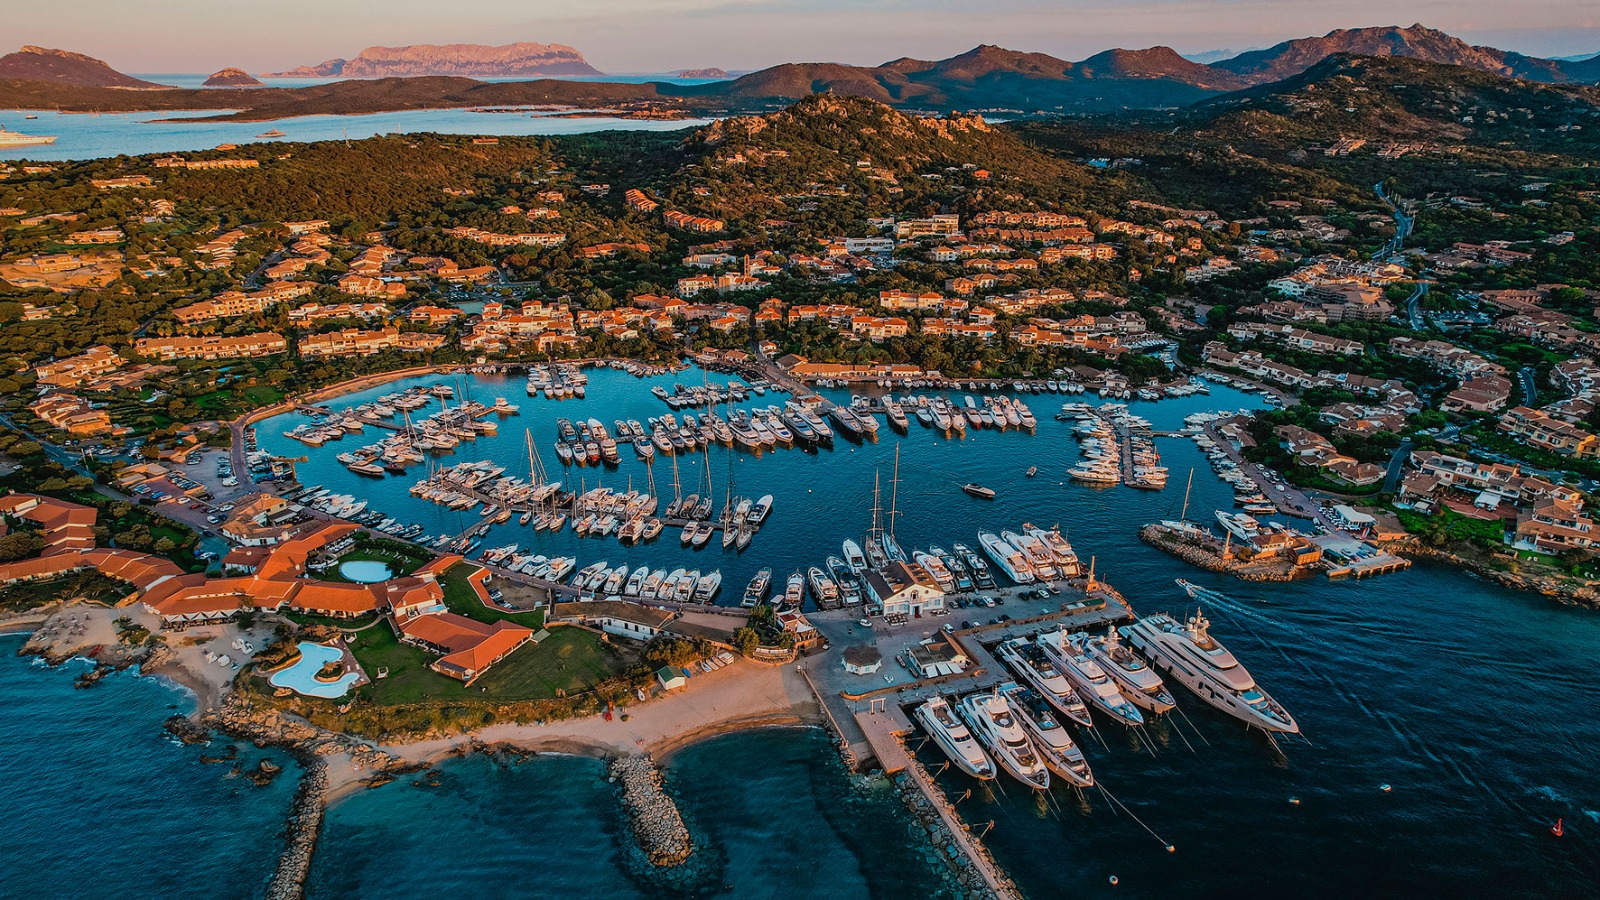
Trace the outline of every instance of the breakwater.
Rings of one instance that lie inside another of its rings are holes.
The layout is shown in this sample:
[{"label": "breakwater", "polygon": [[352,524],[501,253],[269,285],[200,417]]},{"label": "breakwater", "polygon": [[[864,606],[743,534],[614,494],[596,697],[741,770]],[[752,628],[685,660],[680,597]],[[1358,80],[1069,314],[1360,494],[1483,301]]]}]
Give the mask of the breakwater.
[{"label": "breakwater", "polygon": [[623,807],[637,845],[651,864],[661,868],[682,865],[693,851],[693,843],[687,826],[675,802],[665,791],[660,770],[648,755],[632,755],[614,758],[608,766],[611,781],[620,786]]},{"label": "breakwater", "polygon": [[943,793],[937,790],[930,775],[915,758],[911,756],[907,771],[896,781],[896,789],[918,823],[926,833],[938,856],[949,869],[965,896],[973,898],[997,898],[1001,900],[1020,900],[1022,894],[976,835],[972,834]]},{"label": "breakwater", "polygon": [[326,809],[328,778],[326,765],[318,758],[307,756],[302,759],[304,770],[286,821],[285,848],[265,892],[266,900],[302,900]]},{"label": "breakwater", "polygon": [[1159,525],[1149,524],[1140,529],[1139,536],[1144,542],[1200,568],[1230,575],[1245,581],[1262,582],[1287,582],[1306,572],[1280,560],[1262,561],[1246,561],[1226,557],[1203,546],[1185,540]]}]

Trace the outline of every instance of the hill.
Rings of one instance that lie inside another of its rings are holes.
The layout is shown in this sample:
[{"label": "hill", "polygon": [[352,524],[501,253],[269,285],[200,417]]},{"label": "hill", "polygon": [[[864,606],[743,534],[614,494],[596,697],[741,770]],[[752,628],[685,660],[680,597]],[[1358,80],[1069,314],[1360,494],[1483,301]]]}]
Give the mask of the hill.
[{"label": "hill", "polygon": [[1395,26],[1334,30],[1323,36],[1296,39],[1213,63],[1210,67],[1242,76],[1257,84],[1280,80],[1305,71],[1328,57],[1341,54],[1384,57],[1395,56],[1476,69],[1504,76],[1551,82],[1587,80],[1568,71],[1568,64],[1553,60],[1540,59],[1489,47],[1473,46],[1444,32],[1416,24],[1406,28]]},{"label": "hill", "polygon": [[521,42],[500,46],[468,44],[429,45],[410,45],[398,47],[367,47],[354,58],[330,60],[312,67],[300,67],[271,77],[342,77],[351,78],[447,76],[471,77],[571,76],[603,74],[587,63],[579,51],[566,45]]},{"label": "hill", "polygon": [[251,87],[262,86],[262,82],[241,69],[230,67],[214,73],[205,80],[204,87]]},{"label": "hill", "polygon": [[135,89],[159,89],[165,86],[132,77],[117,71],[101,60],[76,52],[25,45],[19,51],[0,57],[0,80],[33,81],[85,87]]}]

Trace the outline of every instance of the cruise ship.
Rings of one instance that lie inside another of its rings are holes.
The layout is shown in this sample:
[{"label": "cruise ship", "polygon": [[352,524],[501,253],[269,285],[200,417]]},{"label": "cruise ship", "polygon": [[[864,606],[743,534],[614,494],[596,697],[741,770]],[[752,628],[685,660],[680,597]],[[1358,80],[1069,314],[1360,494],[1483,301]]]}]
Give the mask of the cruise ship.
[{"label": "cruise ship", "polygon": [[1044,655],[1042,650],[1026,638],[1015,638],[998,644],[997,655],[1016,675],[1060,713],[1075,722],[1089,728],[1093,725],[1088,709],[1071,684]]},{"label": "cruise ship", "polygon": [[1123,636],[1154,665],[1174,676],[1198,697],[1220,710],[1249,724],[1271,732],[1298,733],[1299,727],[1294,718],[1255,683],[1251,675],[1226,648],[1208,634],[1209,622],[1199,611],[1182,626],[1166,614],[1149,616],[1121,629]]},{"label": "cruise ship", "polygon": [[1175,703],[1171,694],[1158,674],[1137,655],[1121,642],[1121,637],[1115,629],[1111,629],[1103,636],[1094,636],[1084,633],[1074,635],[1073,639],[1100,667],[1112,679],[1127,698],[1142,709],[1157,716],[1174,709]]},{"label": "cruise ship", "polygon": [[1019,550],[1004,541],[998,536],[990,532],[980,532],[978,536],[981,547],[1004,573],[1019,584],[1034,583],[1036,577],[1025,555]]},{"label": "cruise ship", "polygon": [[1117,686],[1095,661],[1076,644],[1065,631],[1039,635],[1035,640],[1056,668],[1072,683],[1086,700],[1114,719],[1128,725],[1144,725],[1144,717],[1139,708],[1129,701]]},{"label": "cruise ship", "polygon": [[914,715],[919,723],[951,761],[961,770],[976,778],[989,781],[995,777],[996,771],[993,763],[978,744],[971,732],[956,716],[950,705],[943,697],[936,696],[915,708]]},{"label": "cruise ship", "polygon": [[1013,684],[1000,686],[1000,693],[1026,732],[1039,756],[1049,770],[1075,786],[1089,787],[1094,785],[1094,778],[1084,755],[1065,728],[1056,720],[1047,701],[1029,687]]},{"label": "cruise ship", "polygon": [[1050,773],[1033,746],[1026,732],[1004,698],[997,693],[978,692],[958,700],[957,709],[973,735],[999,765],[1024,784],[1039,790],[1049,789]]}]

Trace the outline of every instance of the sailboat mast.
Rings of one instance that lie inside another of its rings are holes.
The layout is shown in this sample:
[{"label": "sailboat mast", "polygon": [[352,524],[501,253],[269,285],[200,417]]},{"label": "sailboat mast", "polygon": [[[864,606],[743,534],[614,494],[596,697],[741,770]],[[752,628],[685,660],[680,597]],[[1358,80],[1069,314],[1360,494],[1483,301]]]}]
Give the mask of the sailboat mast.
[{"label": "sailboat mast", "polygon": [[880,473],[875,470],[871,528],[869,537],[872,542],[878,540],[881,533],[881,482]]},{"label": "sailboat mast", "polygon": [[1186,488],[1183,506],[1180,516],[1180,521],[1187,521],[1187,510],[1189,503],[1193,480],[1194,472],[1194,468],[1191,467]]},{"label": "sailboat mast", "polygon": [[900,447],[897,442],[892,482],[892,496],[888,527],[888,533],[892,539],[895,535],[896,518],[898,514],[897,508],[898,474]]}]

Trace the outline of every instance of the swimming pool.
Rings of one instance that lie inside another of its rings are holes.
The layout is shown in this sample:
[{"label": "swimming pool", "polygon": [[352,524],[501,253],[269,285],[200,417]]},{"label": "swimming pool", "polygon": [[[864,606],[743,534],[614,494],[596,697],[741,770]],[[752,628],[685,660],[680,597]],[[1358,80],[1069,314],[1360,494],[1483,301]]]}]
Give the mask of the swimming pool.
[{"label": "swimming pool", "polygon": [[340,575],[352,582],[365,583],[372,583],[384,581],[393,577],[393,573],[388,564],[382,561],[370,560],[353,560],[340,564],[339,569]]},{"label": "swimming pool", "polygon": [[311,642],[300,642],[297,647],[302,656],[296,663],[270,676],[269,683],[275,687],[289,688],[303,695],[324,698],[336,698],[344,695],[359,677],[359,673],[347,671],[337,681],[323,682],[316,679],[316,675],[326,663],[338,660],[343,656],[339,649]]}]

